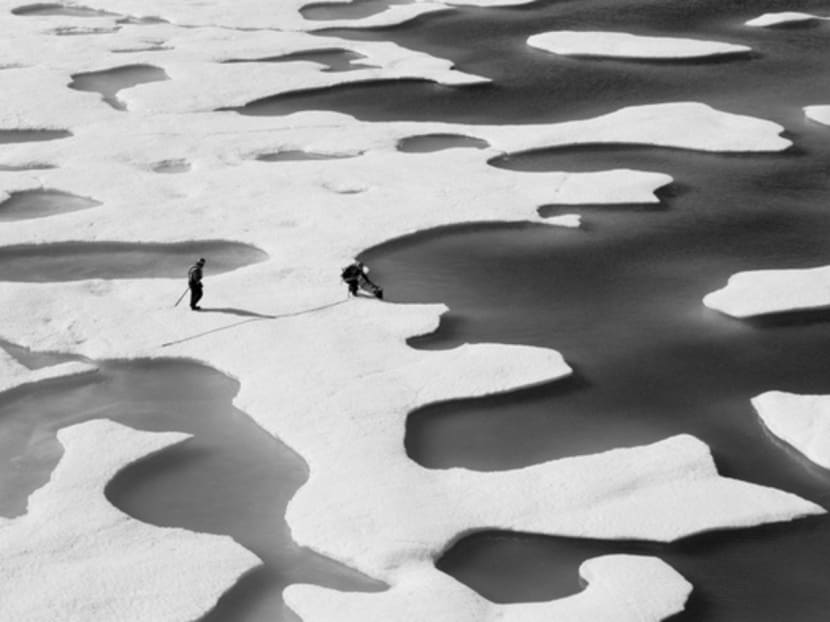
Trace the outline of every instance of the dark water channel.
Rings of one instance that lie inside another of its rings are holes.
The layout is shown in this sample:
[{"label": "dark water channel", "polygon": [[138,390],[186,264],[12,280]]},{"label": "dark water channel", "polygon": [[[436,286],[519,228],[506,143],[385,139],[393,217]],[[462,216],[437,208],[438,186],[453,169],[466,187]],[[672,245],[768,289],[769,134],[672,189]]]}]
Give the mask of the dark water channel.
[{"label": "dark water channel", "polygon": [[[343,567],[293,544],[284,521],[286,504],[307,477],[307,467],[300,457],[255,425],[248,416],[231,406],[239,384],[210,368],[184,361],[103,361],[97,374],[45,383],[36,387],[11,391],[0,396],[0,516],[15,516],[24,512],[27,495],[46,482],[63,451],[55,438],[58,428],[104,417],[144,431],[187,431],[193,438],[125,468],[108,486],[105,494],[114,505],[140,520],[162,526],[175,526],[197,531],[229,535],[263,559],[265,565],[247,575],[221,599],[219,604],[203,621],[271,622],[297,619],[282,603],[281,590],[290,583],[309,582],[349,590],[378,589],[378,585]],[[63,362],[67,357],[29,352],[11,345],[7,351],[31,368]]]},{"label": "dark water channel", "polygon": [[[520,7],[492,9],[459,8],[452,12],[428,15],[398,27],[360,30],[331,30],[325,32],[343,38],[395,41],[405,46],[452,60],[458,70],[491,78],[492,84],[469,87],[448,87],[421,81],[393,81],[364,85],[350,85],[261,99],[238,110],[243,114],[280,115],[306,109],[335,110],[368,120],[435,120],[477,123],[527,123],[587,118],[626,106],[671,101],[697,100],[734,112],[782,117],[792,108],[830,100],[830,82],[819,78],[827,72],[827,43],[830,26],[771,29],[743,27],[744,21],[772,11],[801,11],[825,14],[827,6],[822,0],[672,0],[661,2],[638,0],[592,0],[584,2],[551,0]],[[657,63],[566,58],[528,47],[527,36],[551,30],[608,30],[644,34],[710,39],[752,46],[752,58]],[[785,82],[788,88],[775,88],[776,83]]]}]

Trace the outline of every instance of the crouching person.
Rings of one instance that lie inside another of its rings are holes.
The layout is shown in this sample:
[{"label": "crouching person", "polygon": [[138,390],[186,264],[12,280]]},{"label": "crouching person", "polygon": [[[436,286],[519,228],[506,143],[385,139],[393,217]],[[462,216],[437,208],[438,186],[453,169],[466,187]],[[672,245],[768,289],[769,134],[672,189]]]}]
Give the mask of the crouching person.
[{"label": "crouching person", "polygon": [[342,280],[348,285],[348,291],[351,296],[357,296],[360,289],[365,291],[379,299],[383,299],[383,289],[370,280],[367,275],[370,269],[361,262],[356,261],[342,270],[341,275]]}]

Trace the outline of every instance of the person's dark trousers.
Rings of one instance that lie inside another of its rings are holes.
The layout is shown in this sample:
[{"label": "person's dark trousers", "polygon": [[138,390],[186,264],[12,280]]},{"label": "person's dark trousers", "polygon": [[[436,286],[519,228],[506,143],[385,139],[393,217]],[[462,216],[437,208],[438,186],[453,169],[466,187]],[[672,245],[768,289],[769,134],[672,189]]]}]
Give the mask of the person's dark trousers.
[{"label": "person's dark trousers", "polygon": [[197,306],[197,304],[203,295],[203,287],[201,283],[194,283],[190,285],[190,308],[194,310]]}]

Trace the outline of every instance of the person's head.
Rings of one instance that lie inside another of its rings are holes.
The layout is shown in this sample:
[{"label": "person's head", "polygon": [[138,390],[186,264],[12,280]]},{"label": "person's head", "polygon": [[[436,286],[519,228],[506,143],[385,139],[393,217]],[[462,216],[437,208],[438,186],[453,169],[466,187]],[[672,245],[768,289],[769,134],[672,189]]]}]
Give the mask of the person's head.
[{"label": "person's head", "polygon": [[195,263],[200,266],[204,266],[206,262],[205,258],[199,258],[197,262]]}]

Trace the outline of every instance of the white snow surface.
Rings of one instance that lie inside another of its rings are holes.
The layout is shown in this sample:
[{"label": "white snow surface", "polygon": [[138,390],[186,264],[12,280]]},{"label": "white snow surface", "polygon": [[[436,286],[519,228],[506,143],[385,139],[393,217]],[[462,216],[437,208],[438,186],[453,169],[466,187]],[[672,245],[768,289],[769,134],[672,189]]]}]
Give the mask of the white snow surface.
[{"label": "white snow surface", "polygon": [[830,307],[830,265],[806,269],[778,269],[747,271],[734,274],[730,277],[726,286],[705,296],[702,302],[708,307],[738,318],[743,318],[767,314],[822,309]]},{"label": "white snow surface", "polygon": [[354,620],[361,619],[394,622],[417,622],[445,618],[447,609],[452,610],[454,622],[479,622],[483,620],[498,620],[506,622],[536,622],[545,621],[578,622],[639,622],[664,619],[682,610],[692,586],[666,564],[654,558],[625,555],[610,555],[586,560],[579,568],[579,575],[589,583],[585,590],[574,596],[549,602],[497,605],[486,600],[462,584],[429,566],[423,566],[408,574],[406,578],[381,594],[346,593],[310,585],[290,585],[285,592],[286,601],[307,622],[327,622],[338,619]]},{"label": "white snow surface", "polygon": [[815,105],[803,108],[807,117],[815,121],[826,125],[830,125],[830,105]]},{"label": "white snow surface", "polygon": [[187,434],[139,432],[107,420],[95,420],[60,430],[57,436],[65,451],[49,482],[30,496],[26,515],[12,520],[0,518],[0,578],[4,587],[0,608],[2,619],[32,622],[54,622],[58,620],[105,620],[109,621],[160,620],[191,622],[210,610],[225,587],[243,573],[261,563],[257,557],[228,537],[194,533],[181,529],[155,527],[137,521],[117,510],[104,498],[103,488],[118,470],[136,460],[187,438]]},{"label": "white snow surface", "polygon": [[812,461],[826,469],[830,469],[830,395],[802,395],[778,391],[770,391],[752,398],[752,404],[767,427],[772,433],[799,451]]},{"label": "white snow surface", "polygon": [[751,52],[751,47],[723,42],[673,37],[660,37],[637,35],[619,32],[597,31],[551,31],[530,36],[527,40],[527,45],[556,54],[569,56],[617,58],[630,59],[688,59],[740,54]]},{"label": "white snow surface", "polygon": [[821,16],[809,13],[793,11],[786,11],[784,12],[777,12],[765,13],[758,17],[745,22],[745,26],[756,27],[770,27],[788,24],[819,20],[828,20],[830,17]]},{"label": "white snow surface", "polygon": [[[0,314],[0,336],[34,349],[67,351],[93,358],[183,357],[205,362],[241,381],[235,404],[304,457],[311,475],[290,504],[287,520],[297,541],[387,582],[391,589],[378,595],[346,595],[316,588],[312,604],[299,587],[288,598],[312,621],[333,607],[372,607],[406,616],[407,603],[419,598],[437,622],[456,619],[455,602],[522,622],[555,613],[567,619],[606,619],[619,609],[623,593],[646,599],[642,620],[656,620],[683,604],[689,585],[657,561],[594,560],[582,569],[590,589],[553,605],[495,606],[437,576],[432,560],[466,532],[497,527],[571,536],[671,540],[702,531],[780,521],[823,511],[793,495],[717,476],[706,445],[683,435],[650,446],[560,460],[498,473],[424,469],[407,458],[402,440],[408,412],[436,401],[502,392],[555,380],[571,372],[559,353],[547,348],[470,343],[444,352],[408,348],[407,338],[435,330],[446,307],[346,299],[338,270],[365,248],[430,228],[468,222],[529,221],[575,227],[575,214],[544,220],[535,211],[542,204],[655,203],[654,191],[672,181],[661,172],[620,170],[585,173],[524,173],[489,167],[488,160],[507,153],[577,145],[629,143],[719,152],[780,151],[790,146],[777,124],[685,102],[627,108],[593,119],[542,125],[497,126],[423,122],[368,123],[338,113],[309,111],[278,117],[252,117],[213,111],[274,94],[363,80],[420,78],[455,86],[487,79],[455,71],[449,62],[386,43],[330,39],[308,32],[322,25],[297,13],[303,2],[96,0],[85,6],[133,16],[160,16],[175,24],[116,25],[114,18],[12,16],[10,9],[23,3],[0,0],[0,59],[14,67],[0,72],[0,129],[65,128],[72,138],[0,145],[0,166],[53,165],[53,169],[0,171],[0,194],[46,187],[96,199],[101,206],[33,221],[8,222],[0,230],[0,245],[81,241],[170,242],[225,239],[260,247],[270,259],[216,276],[208,258],[204,314],[172,307],[184,284],[183,279],[95,279],[58,283],[0,282],[0,298],[15,301]],[[257,560],[226,538],[149,527],[120,514],[102,496],[103,485],[123,465],[182,437],[140,433],[106,422],[91,422],[60,433],[67,452],[49,484],[31,496],[28,514],[1,523],[0,569],[18,620],[54,620],[56,607],[79,612],[78,619],[164,621],[197,618]],[[113,111],[97,94],[67,89],[73,74],[147,63],[163,69],[171,79],[119,91],[128,111]],[[251,59],[336,47],[363,54],[370,69],[329,74],[314,62],[222,64],[222,60]],[[407,136],[450,133],[485,139],[491,147],[409,155],[395,148]],[[290,150],[355,156],[333,160],[262,162],[256,156]],[[637,563],[656,573],[653,590],[644,596],[630,565]],[[162,175],[152,171],[163,160],[188,163],[188,173]],[[73,27],[116,29],[109,33],[56,37],[56,30]],[[77,572],[59,576],[57,560],[70,553]],[[436,4],[415,3],[408,11],[433,10]],[[238,312],[255,312],[272,317],[239,317]],[[443,606],[431,589],[448,596]]]},{"label": "white snow surface", "polygon": [[4,350],[0,349],[0,392],[6,391],[27,385],[55,379],[95,372],[97,368],[91,364],[80,362],[69,362],[32,370],[20,364]]}]

